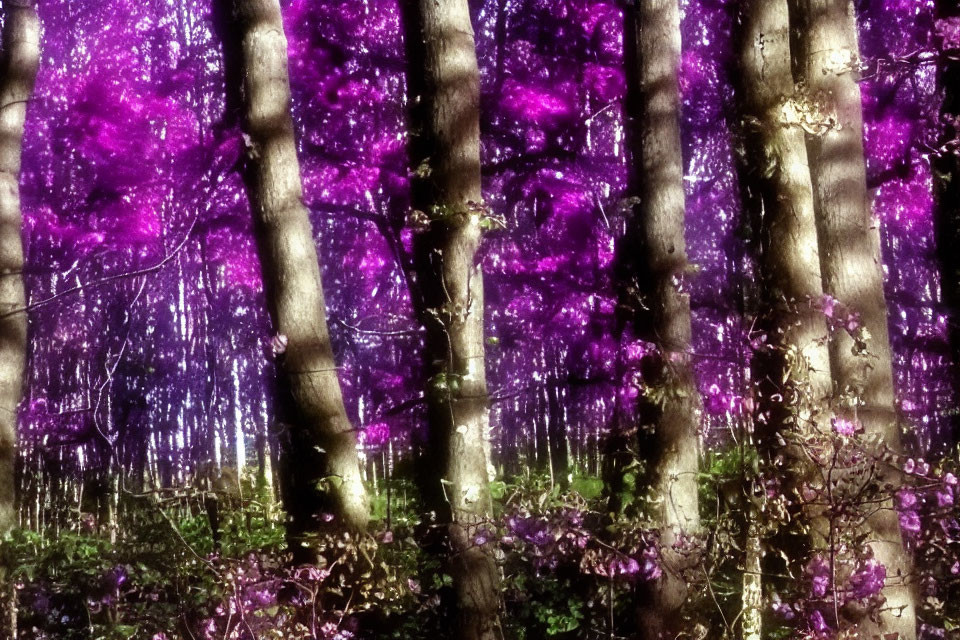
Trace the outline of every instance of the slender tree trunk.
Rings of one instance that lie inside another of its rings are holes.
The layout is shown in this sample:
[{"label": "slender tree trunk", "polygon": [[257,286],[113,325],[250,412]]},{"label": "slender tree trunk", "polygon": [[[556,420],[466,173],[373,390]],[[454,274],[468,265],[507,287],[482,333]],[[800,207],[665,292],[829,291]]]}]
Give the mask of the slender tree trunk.
[{"label": "slender tree trunk", "polygon": [[[859,420],[868,436],[878,436],[882,445],[901,452],[900,429],[895,411],[892,368],[878,224],[873,218],[866,185],[861,98],[855,71],[859,58],[856,17],[849,0],[794,0],[794,19],[800,31],[798,67],[813,98],[821,104],[824,115],[835,117],[837,122],[821,135],[807,136],[809,164],[813,184],[824,291],[850,310],[859,313],[865,333],[866,353],[859,347],[853,337],[845,331],[836,331],[830,342],[830,363],[837,396],[848,416]],[[891,611],[883,614],[878,625],[865,618],[859,629],[864,637],[896,633],[906,640],[916,638],[916,600],[911,585],[905,582],[912,572],[912,561],[904,547],[896,511],[889,502],[868,520],[869,538],[875,556],[887,569],[887,586],[883,592]]]},{"label": "slender tree trunk", "polygon": [[829,422],[832,387],[826,322],[821,305],[823,291],[813,195],[803,129],[783,121],[785,108],[796,95],[791,67],[788,0],[748,0],[743,16],[741,66],[749,183],[755,190],[762,213],[758,220],[762,307],[760,325],[768,337],[763,369],[759,373],[761,416],[765,423],[757,427],[761,448],[771,451],[773,435],[785,428],[805,432]]},{"label": "slender tree trunk", "polygon": [[762,560],[764,556],[759,523],[764,514],[760,513],[752,504],[748,508],[747,519],[747,534],[745,539],[744,560],[744,573],[742,577],[742,608],[741,637],[745,640],[762,640],[763,594]]},{"label": "slender tree trunk", "polygon": [[476,544],[476,535],[491,518],[488,397],[485,374],[483,275],[475,256],[482,236],[482,208],[479,126],[479,74],[468,0],[419,0],[410,6],[408,34],[411,57],[409,78],[415,106],[412,116],[419,139],[412,152],[420,174],[414,192],[415,203],[424,209],[428,226],[417,235],[418,278],[422,296],[420,312],[427,330],[428,400],[432,461],[429,480],[438,498],[437,511],[447,523],[450,563],[460,621],[451,637],[467,640],[494,640],[501,637],[499,621],[499,573],[489,543]]},{"label": "slender tree trunk", "polygon": [[674,543],[700,531],[697,479],[701,406],[689,352],[691,344],[691,318],[689,297],[682,286],[688,267],[685,245],[685,205],[682,152],[679,123],[680,111],[678,72],[680,57],[680,14],[677,0],[640,0],[627,17],[627,43],[633,40],[632,81],[629,114],[634,135],[635,173],[639,198],[628,232],[640,260],[633,275],[643,299],[637,306],[643,315],[639,332],[656,345],[656,353],[646,357],[642,367],[644,383],[660,397],[646,399],[641,428],[641,450],[648,472],[647,485],[656,499],[653,516],[659,527],[663,577],[642,590],[639,614],[640,636],[647,639],[674,637],[679,630],[679,612],[689,590],[683,573],[697,565],[697,554],[674,550]]},{"label": "slender tree trunk", "polygon": [[[943,301],[949,313],[948,339],[950,343],[955,380],[960,384],[960,372],[955,371],[960,365],[960,144],[953,142],[949,151],[934,158],[934,173],[936,202],[935,227],[937,251],[941,266],[941,289]],[[938,84],[944,94],[941,109],[942,120],[946,122],[940,144],[947,144],[960,138],[960,49],[954,48],[951,52],[942,47],[938,75]],[[960,18],[960,4],[955,0],[937,0],[936,13],[938,19]],[[953,416],[952,442],[943,443],[947,447],[960,441],[960,416]]]},{"label": "slender tree trunk", "polygon": [[[741,13],[739,81],[746,152],[742,175],[756,238],[760,284],[760,307],[756,326],[767,339],[752,362],[758,404],[754,422],[754,443],[764,460],[771,464],[780,457],[787,468],[769,468],[774,473],[786,472],[785,489],[793,493],[803,481],[819,474],[791,436],[809,435],[829,424],[832,389],[826,322],[821,307],[823,292],[813,194],[803,129],[783,119],[797,96],[791,65],[788,0],[747,0]],[[761,528],[751,521],[746,547],[748,571],[744,578],[744,637],[761,637],[761,564],[764,541],[755,537]],[[803,514],[815,547],[822,547],[829,536],[829,523],[818,510],[807,508]],[[777,442],[785,433],[791,442],[784,449]],[[761,512],[752,505],[751,518],[761,517]]]},{"label": "slender tree trunk", "polygon": [[233,70],[227,78],[242,78],[242,101],[237,105],[244,112],[244,128],[249,137],[246,180],[256,225],[266,290],[279,340],[287,343],[278,357],[290,426],[290,449],[287,453],[287,507],[292,517],[291,538],[294,543],[317,529],[321,512],[332,512],[341,526],[362,532],[368,523],[368,503],[360,472],[355,431],[346,414],[325,315],[326,311],[317,252],[307,210],[302,201],[302,188],[290,109],[291,98],[287,70],[287,48],[279,0],[221,0],[221,11],[232,12],[232,19],[224,32],[226,65],[243,69],[242,76]]},{"label": "slender tree trunk", "polygon": [[567,424],[563,410],[562,398],[563,390],[555,368],[554,375],[548,378],[546,387],[547,405],[547,425],[550,454],[551,474],[557,484],[565,491],[570,485],[570,466],[567,443]]},{"label": "slender tree trunk", "polygon": [[551,459],[551,450],[549,443],[550,425],[548,407],[548,389],[544,386],[537,388],[537,393],[534,405],[536,414],[533,420],[533,439],[536,450],[536,468],[538,472],[548,474],[553,480],[553,471]]},{"label": "slender tree trunk", "polygon": [[[19,192],[22,141],[28,101],[31,96],[39,63],[40,28],[35,6],[29,0],[6,0],[4,6],[3,51],[0,60],[0,314],[23,307],[26,300],[22,274],[24,258],[21,236],[22,225]],[[0,315],[0,537],[16,527],[17,519],[16,507],[17,409],[22,397],[27,349],[27,313],[18,313],[11,315]],[[13,583],[8,579],[9,565],[4,557],[0,565],[0,637],[12,640],[16,635],[16,594]]]}]

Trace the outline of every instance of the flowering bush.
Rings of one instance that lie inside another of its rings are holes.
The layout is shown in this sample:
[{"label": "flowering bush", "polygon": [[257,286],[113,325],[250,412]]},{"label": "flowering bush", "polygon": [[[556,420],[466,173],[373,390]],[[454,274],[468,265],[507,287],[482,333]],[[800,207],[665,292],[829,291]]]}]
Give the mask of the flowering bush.
[{"label": "flowering bush", "polygon": [[[319,557],[315,564],[293,565],[283,534],[284,515],[270,496],[251,488],[246,500],[223,504],[220,545],[214,544],[205,512],[196,508],[203,495],[184,493],[157,502],[136,500],[125,507],[127,535],[112,547],[92,516],[79,520],[84,530],[62,531],[57,539],[20,531],[8,546],[18,561],[21,639],[133,638],[137,640],[296,640],[409,639],[443,634],[455,597],[443,558],[428,541],[437,524],[414,502],[405,500],[385,510],[383,492],[375,501],[372,534],[360,538],[326,533],[308,541]],[[682,613],[691,630],[707,639],[729,637],[742,608],[751,535],[761,541],[766,626],[771,636],[826,640],[855,637],[860,622],[888,609],[883,589],[900,581],[877,557],[861,523],[874,512],[893,509],[918,563],[910,581],[923,593],[924,638],[946,638],[960,618],[960,527],[957,516],[957,470],[891,454],[867,437],[854,419],[835,417],[818,431],[786,435],[819,466],[798,485],[787,481],[788,458],[764,459],[745,445],[706,456],[700,483],[702,504],[715,506],[703,512],[703,537],[681,537],[669,551],[680,563],[690,593]],[[497,516],[473,530],[473,542],[493,549],[502,572],[505,635],[522,640],[627,637],[635,634],[635,611],[642,586],[659,580],[665,572],[658,532],[649,525],[647,500],[638,494],[612,514],[600,479],[576,476],[569,491],[551,483],[548,477],[530,474],[493,484]],[[414,493],[405,481],[393,480],[392,496]],[[625,476],[628,493],[642,469],[630,468]]]}]

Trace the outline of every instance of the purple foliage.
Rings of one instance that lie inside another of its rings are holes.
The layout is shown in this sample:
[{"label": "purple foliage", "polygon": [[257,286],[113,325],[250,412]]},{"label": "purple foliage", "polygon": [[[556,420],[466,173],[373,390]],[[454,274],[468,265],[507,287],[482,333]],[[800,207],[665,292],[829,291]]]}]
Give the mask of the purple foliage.
[{"label": "purple foliage", "polygon": [[[45,46],[36,95],[29,108],[22,176],[31,338],[29,385],[20,415],[24,463],[47,474],[103,474],[114,451],[123,469],[136,470],[154,460],[167,487],[214,458],[239,466],[253,444],[275,425],[272,366],[285,341],[269,324],[248,206],[238,170],[246,144],[225,104],[221,56],[208,1],[108,0],[91,4],[52,0],[41,4]],[[482,76],[484,199],[508,228],[489,234],[481,251],[486,290],[487,359],[497,460],[509,470],[544,455],[535,444],[538,418],[545,414],[565,428],[573,461],[580,469],[599,472],[597,450],[617,412],[629,412],[637,400],[640,363],[649,346],[616,327],[612,272],[616,242],[624,228],[629,157],[624,127],[623,14],[618,0],[480,0],[472,2]],[[349,411],[369,458],[402,452],[422,426],[421,333],[410,304],[405,59],[399,0],[292,0],[284,4],[295,118],[304,187],[323,267],[330,323]],[[914,545],[927,531],[937,540],[957,540],[956,476],[933,473],[921,457],[949,445],[949,409],[956,404],[934,248],[929,150],[937,132],[938,93],[932,64],[910,64],[916,53],[958,44],[957,21],[933,22],[933,0],[862,2],[863,90],[868,177],[881,230],[899,408],[908,424],[913,457],[902,468],[917,484],[896,494],[901,526]],[[744,376],[752,345],[760,344],[743,312],[752,270],[740,236],[741,206],[736,170],[732,81],[734,1],[684,1],[681,83],[690,258],[699,269],[684,282],[692,297],[698,382],[706,402],[705,440],[720,442],[754,411]],[[590,575],[627,581],[657,579],[661,570],[655,544],[601,554],[575,511],[549,515],[510,514],[505,533],[478,531],[476,543],[514,547],[543,569],[568,561]],[[320,576],[263,576],[252,566],[237,574],[237,596],[244,607],[271,609],[275,596],[260,581],[317,583]],[[844,598],[873,599],[887,571],[869,557],[843,577]],[[777,601],[777,612],[817,635],[829,633],[829,618],[817,607]],[[808,594],[813,600],[833,597],[829,561],[817,555],[806,566]],[[859,317],[829,298],[816,302],[834,328],[855,332]],[[860,434],[857,421],[836,418],[831,425],[839,440]],[[121,566],[104,577],[104,592],[120,589],[127,576]]]},{"label": "purple foliage", "polygon": [[[272,423],[270,335],[247,207],[236,167],[244,143],[225,114],[219,48],[205,0],[191,1],[172,13],[164,3],[114,0],[72,14],[69,3],[44,3],[45,57],[28,125],[23,177],[30,295],[34,344],[23,432],[30,439],[90,443],[79,466],[97,466],[98,429],[120,450],[125,465],[169,449],[172,478],[220,450],[229,459]],[[636,342],[615,330],[610,277],[614,242],[622,227],[628,156],[623,128],[622,12],[615,1],[490,2],[476,3],[477,43],[483,79],[483,140],[486,199],[508,228],[489,237],[482,253],[487,285],[488,370],[494,397],[493,421],[505,462],[527,440],[541,406],[540,384],[556,383],[574,458],[585,465],[618,405],[627,409],[635,400]],[[324,267],[331,324],[350,412],[365,433],[383,424],[398,446],[422,418],[418,404],[421,337],[410,307],[407,280],[410,241],[401,227],[407,211],[404,57],[400,10],[394,0],[370,0],[349,4],[297,0],[285,6],[296,119],[307,203],[312,213]],[[921,451],[944,442],[943,409],[953,399],[944,370],[944,322],[932,253],[930,171],[923,152],[935,129],[936,93],[930,66],[897,65],[896,59],[952,33],[948,25],[933,25],[929,3],[866,8],[861,19],[867,76],[863,85],[869,170],[882,226],[900,400]],[[736,238],[740,208],[731,132],[730,46],[731,7],[725,2],[686,2],[682,78],[690,254],[699,271],[690,281],[698,356],[700,387],[708,397],[708,429],[721,434],[742,417],[742,369],[749,352],[740,302],[751,267]],[[70,294],[68,288],[161,264],[142,278],[122,278]],[[385,444],[381,435],[365,439],[371,451]],[[893,24],[902,38],[880,37]]]}]

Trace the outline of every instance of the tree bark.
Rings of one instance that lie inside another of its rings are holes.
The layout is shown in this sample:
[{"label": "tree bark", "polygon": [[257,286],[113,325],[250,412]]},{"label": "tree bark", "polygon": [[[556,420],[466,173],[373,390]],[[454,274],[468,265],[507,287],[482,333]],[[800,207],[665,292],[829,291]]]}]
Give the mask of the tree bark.
[{"label": "tree bark", "polygon": [[437,512],[445,524],[450,553],[449,570],[453,578],[459,619],[454,636],[466,640],[493,640],[502,637],[498,617],[500,595],[499,574],[490,543],[476,544],[477,534],[493,516],[489,485],[491,468],[487,444],[489,439],[489,404],[485,373],[483,274],[475,256],[481,240],[483,219],[479,125],[479,74],[468,0],[420,0],[408,6],[411,98],[415,140],[411,153],[419,176],[414,185],[414,203],[425,210],[427,227],[416,238],[417,275],[420,292],[419,311],[427,331],[426,352],[429,378],[427,391],[431,458],[420,462],[435,465],[428,473]]},{"label": "tree bark", "polygon": [[[743,13],[740,62],[749,183],[755,190],[761,214],[758,219],[761,296],[760,325],[768,339],[764,365],[759,379],[761,413],[766,425],[757,429],[761,449],[784,427],[807,432],[829,421],[829,406],[832,389],[826,322],[821,305],[823,292],[813,194],[803,129],[784,120],[785,107],[797,96],[791,67],[788,0],[749,0]],[[783,385],[784,373],[789,371],[789,379]],[[784,400],[772,400],[778,393]]]},{"label": "tree bark", "polygon": [[559,377],[555,371],[555,375],[547,378],[545,393],[547,397],[547,428],[550,454],[551,476],[556,484],[563,490],[568,490],[570,483],[570,464],[568,452],[568,441],[567,424],[563,409],[563,391]]},{"label": "tree bark", "polygon": [[[28,101],[31,97],[39,63],[40,26],[34,4],[27,0],[6,0],[4,7],[3,49],[0,61],[0,536],[8,534],[17,524],[15,470],[17,455],[17,411],[22,397],[27,351],[27,313],[5,314],[7,310],[24,308],[26,300],[23,277],[24,255],[21,236],[22,224],[19,189],[22,143]],[[14,638],[16,634],[16,593],[8,575],[10,568],[5,557],[0,565],[0,632],[4,638]]]},{"label": "tree bark", "polygon": [[627,233],[639,259],[633,275],[639,295],[637,332],[656,345],[656,351],[641,364],[644,384],[657,392],[658,398],[647,397],[642,414],[640,450],[647,468],[646,486],[655,498],[653,517],[659,529],[663,577],[642,589],[638,615],[641,638],[674,637],[680,630],[679,613],[689,591],[683,574],[697,564],[696,554],[675,551],[674,543],[700,531],[697,479],[701,406],[690,356],[691,322],[689,294],[683,291],[683,281],[689,266],[685,246],[685,209],[678,73],[680,58],[680,14],[677,0],[640,0],[626,17],[626,42],[633,41],[630,77],[629,115],[634,147],[634,177],[639,198]]},{"label": "tree bark", "polygon": [[242,87],[227,87],[234,92],[243,89],[241,98],[232,102],[242,109],[244,128],[249,137],[245,178],[255,220],[266,289],[278,338],[286,340],[286,347],[278,357],[290,438],[286,459],[286,506],[292,518],[290,533],[294,549],[321,526],[320,517],[325,511],[336,515],[333,524],[363,532],[369,517],[368,501],[360,472],[356,435],[345,410],[325,314],[326,310],[317,251],[307,210],[302,201],[302,187],[290,108],[291,99],[287,67],[287,48],[279,0],[220,0],[231,17],[224,34],[226,66],[240,67],[242,74],[228,73],[228,78],[242,77]]},{"label": "tree bark", "polygon": [[[838,330],[830,339],[829,350],[836,397],[847,414],[861,423],[867,436],[879,436],[881,443],[895,452],[901,452],[900,427],[895,413],[893,379],[878,223],[874,221],[866,185],[861,98],[855,71],[859,58],[856,17],[849,0],[794,0],[792,18],[799,28],[799,54],[796,66],[813,98],[821,104],[821,115],[836,119],[821,135],[807,135],[808,155],[813,186],[824,290],[846,308],[859,313],[867,336],[865,354],[848,332]],[[896,633],[906,640],[916,638],[916,596],[907,580],[912,572],[912,561],[904,547],[896,511],[889,500],[867,523],[874,556],[887,568],[887,586],[883,592],[892,611],[883,614],[878,625],[865,619],[859,627],[864,637]]]},{"label": "tree bark", "polygon": [[[823,292],[813,194],[804,131],[784,117],[798,96],[791,65],[789,6],[787,0],[747,0],[741,12],[739,74],[745,153],[742,176],[755,232],[760,283],[757,328],[767,339],[752,361],[757,399],[754,439],[761,456],[772,463],[780,455],[786,464],[786,490],[794,493],[804,481],[820,474],[812,467],[794,437],[813,434],[829,424],[832,391],[827,326],[821,304]],[[744,637],[761,637],[761,565],[763,541],[751,534],[746,545],[751,571],[744,579],[752,589],[744,594]],[[829,521],[822,517],[822,509],[805,508],[803,515],[815,547],[822,546],[829,536]],[[777,439],[785,435],[791,443],[781,448]],[[751,516],[761,515],[753,506]]]}]

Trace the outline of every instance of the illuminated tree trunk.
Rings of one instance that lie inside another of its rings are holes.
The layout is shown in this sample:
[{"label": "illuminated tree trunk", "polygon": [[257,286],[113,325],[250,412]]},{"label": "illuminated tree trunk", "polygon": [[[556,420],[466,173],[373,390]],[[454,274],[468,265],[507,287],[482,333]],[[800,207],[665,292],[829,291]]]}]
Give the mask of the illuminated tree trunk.
[{"label": "illuminated tree trunk", "polygon": [[[17,456],[17,409],[22,397],[27,347],[27,313],[5,314],[10,310],[23,308],[25,304],[25,290],[22,275],[24,257],[21,236],[22,225],[19,192],[22,140],[28,101],[32,92],[39,63],[39,22],[34,4],[26,0],[6,0],[4,7],[3,49],[0,61],[0,537],[17,526],[15,468]],[[16,597],[13,585],[7,578],[8,567],[4,563],[0,565],[0,617],[0,633],[5,638],[14,638],[16,626]]]},{"label": "illuminated tree trunk", "polygon": [[765,330],[769,347],[760,384],[762,413],[766,423],[757,427],[761,447],[770,450],[774,433],[784,428],[806,431],[829,422],[829,405],[832,388],[826,323],[821,304],[823,291],[813,195],[803,129],[786,123],[783,117],[796,93],[791,69],[788,0],[749,0],[743,19],[741,62],[746,139],[751,186],[755,187],[762,213],[759,228],[762,305],[760,326]]},{"label": "illuminated tree trunk", "polygon": [[[868,436],[878,436],[883,445],[897,452],[901,450],[900,430],[894,406],[893,378],[878,224],[874,221],[866,185],[861,102],[861,96],[854,70],[859,59],[856,18],[849,0],[795,0],[801,51],[799,67],[813,98],[821,103],[823,115],[835,117],[837,122],[821,135],[808,135],[808,154],[814,193],[824,290],[847,308],[861,315],[867,353],[861,353],[852,335],[838,330],[830,341],[830,362],[837,395],[850,416],[859,420]],[[912,562],[903,545],[897,514],[889,503],[870,518],[867,524],[874,555],[887,568],[886,606],[902,614],[884,613],[879,625],[863,619],[859,630],[866,637],[899,632],[904,639],[916,638],[916,602],[911,585],[904,583],[912,571]]]},{"label": "illuminated tree trunk", "polygon": [[547,413],[548,437],[550,452],[551,475],[556,483],[563,489],[568,489],[570,482],[570,462],[568,453],[567,428],[563,407],[563,392],[557,371],[554,368],[554,375],[552,379],[548,378],[545,391],[547,398]]},{"label": "illuminated tree trunk", "polygon": [[[287,69],[287,47],[278,0],[232,0],[232,29],[225,38],[226,62],[242,69],[242,106],[245,130],[249,137],[246,182],[255,219],[265,284],[277,335],[282,392],[285,397],[290,440],[286,458],[286,505],[292,517],[291,538],[294,543],[317,529],[322,511],[334,513],[341,524],[352,530],[365,530],[369,511],[358,459],[356,434],[346,414],[325,315],[326,311],[318,257],[307,209],[302,202],[302,188],[290,109],[290,92]],[[231,51],[230,34],[239,38]]]},{"label": "illuminated tree trunk", "polygon": [[[941,289],[943,300],[949,312],[949,339],[954,369],[960,366],[960,145],[956,141],[960,139],[960,49],[954,48],[950,51],[946,46],[940,51],[941,59],[938,71],[938,83],[944,94],[941,113],[946,124],[941,139],[944,152],[934,158],[934,173],[936,202],[935,229],[937,250],[941,266]],[[960,19],[960,4],[955,0],[938,0],[936,7],[937,18],[941,20]],[[950,445],[960,441],[960,419],[954,417],[953,422],[953,443],[944,443]]]},{"label": "illuminated tree trunk", "polygon": [[[788,485],[796,490],[802,478],[814,472],[800,447],[790,444],[785,449],[778,445],[778,437],[785,432],[808,434],[829,423],[832,388],[826,323],[821,304],[823,294],[813,194],[803,129],[784,118],[797,96],[791,65],[788,0],[747,0],[742,13],[740,40],[740,82],[746,152],[745,175],[758,243],[761,306],[756,327],[768,338],[753,360],[758,406],[753,437],[763,459],[771,461],[782,455],[787,465]],[[760,638],[762,540],[754,538],[759,528],[752,523],[746,546],[749,568],[744,577],[743,638]],[[808,509],[805,516],[818,546],[829,537],[829,523]],[[764,517],[754,509],[753,517]]]},{"label": "illuminated tree trunk", "polygon": [[499,600],[499,573],[489,543],[476,544],[476,535],[492,517],[488,449],[489,412],[485,373],[483,275],[475,256],[481,240],[482,207],[479,126],[479,76],[468,0],[418,0],[409,18],[411,61],[409,81],[422,92],[413,114],[420,153],[414,152],[420,178],[415,186],[415,201],[425,210],[427,227],[417,237],[418,278],[422,296],[420,312],[427,330],[427,360],[430,377],[427,393],[432,457],[421,462],[432,465],[429,481],[437,495],[436,510],[446,522],[450,554],[449,570],[453,578],[460,620],[454,637],[470,640],[494,640],[501,637],[498,618]]},{"label": "illuminated tree trunk", "polygon": [[675,551],[673,545],[683,536],[700,532],[697,480],[701,407],[690,357],[691,323],[689,295],[681,290],[688,266],[685,245],[685,204],[682,155],[679,125],[680,109],[678,75],[680,56],[679,8],[677,0],[640,0],[627,18],[627,41],[635,37],[631,74],[635,74],[630,109],[634,133],[635,173],[639,198],[629,230],[639,258],[635,279],[642,295],[640,332],[657,346],[656,353],[646,357],[643,366],[644,383],[658,395],[646,398],[641,427],[640,449],[648,471],[647,485],[656,500],[653,514],[659,528],[663,577],[642,589],[638,623],[642,638],[674,637],[679,629],[678,613],[687,596],[687,586],[683,573],[697,564],[696,554]]}]

